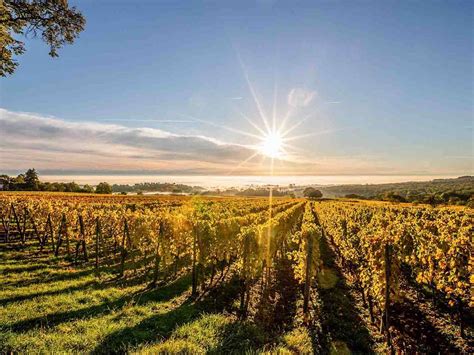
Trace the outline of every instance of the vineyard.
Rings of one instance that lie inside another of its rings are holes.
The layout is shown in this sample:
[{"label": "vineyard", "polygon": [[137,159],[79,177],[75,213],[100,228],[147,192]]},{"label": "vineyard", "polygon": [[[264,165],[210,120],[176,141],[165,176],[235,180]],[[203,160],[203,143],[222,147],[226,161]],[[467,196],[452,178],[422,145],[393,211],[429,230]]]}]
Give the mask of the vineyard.
[{"label": "vineyard", "polygon": [[169,196],[104,196],[77,194],[5,193],[0,195],[0,352],[52,352],[56,351],[106,353],[114,352],[177,353],[323,353],[338,354],[361,353],[468,353],[473,351],[474,259],[472,247],[474,210],[466,207],[447,207],[340,200],[313,201],[285,198],[227,198]]}]

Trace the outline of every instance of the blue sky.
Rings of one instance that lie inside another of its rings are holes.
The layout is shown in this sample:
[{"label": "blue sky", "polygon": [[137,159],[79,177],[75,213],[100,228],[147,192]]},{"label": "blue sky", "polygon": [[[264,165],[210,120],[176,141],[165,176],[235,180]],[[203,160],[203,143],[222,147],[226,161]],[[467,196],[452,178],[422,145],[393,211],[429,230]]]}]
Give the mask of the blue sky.
[{"label": "blue sky", "polygon": [[276,121],[278,127],[289,109],[288,127],[308,117],[289,134],[302,137],[291,142],[294,147],[275,164],[275,174],[401,174],[454,175],[473,174],[473,6],[471,1],[287,1],[192,1],[188,2],[70,1],[82,11],[87,20],[86,29],[75,44],[62,48],[58,59],[47,57],[48,48],[38,39],[26,40],[27,52],[19,58],[20,65],[13,76],[0,79],[0,126],[6,138],[1,146],[0,169],[9,170],[34,166],[41,171],[138,171],[183,174],[258,174],[267,172],[268,160],[258,156],[235,169],[239,162],[255,152],[258,139],[237,133],[235,129],[259,134],[241,114],[264,127],[245,77],[246,73],[269,120],[273,113],[274,91],[276,86]]}]

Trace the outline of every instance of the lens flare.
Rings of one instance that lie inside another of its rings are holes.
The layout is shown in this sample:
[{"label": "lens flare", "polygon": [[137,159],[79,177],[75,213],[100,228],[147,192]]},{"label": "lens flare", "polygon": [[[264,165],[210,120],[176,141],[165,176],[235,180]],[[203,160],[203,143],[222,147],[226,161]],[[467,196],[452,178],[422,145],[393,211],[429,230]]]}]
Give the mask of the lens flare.
[{"label": "lens flare", "polygon": [[262,154],[271,158],[280,158],[284,155],[283,148],[283,139],[278,132],[271,132],[263,136],[262,141],[259,147],[259,149]]}]

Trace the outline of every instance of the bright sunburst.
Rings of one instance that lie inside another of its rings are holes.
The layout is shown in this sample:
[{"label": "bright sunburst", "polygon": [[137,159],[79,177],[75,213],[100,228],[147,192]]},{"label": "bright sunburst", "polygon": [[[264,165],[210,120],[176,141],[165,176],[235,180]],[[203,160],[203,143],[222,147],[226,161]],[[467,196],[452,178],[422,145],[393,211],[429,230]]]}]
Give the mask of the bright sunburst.
[{"label": "bright sunburst", "polygon": [[259,151],[264,155],[271,158],[282,158],[284,154],[283,147],[283,139],[278,132],[270,132],[262,137],[261,143],[259,147]]},{"label": "bright sunburst", "polygon": [[[303,150],[292,145],[292,142],[301,138],[331,132],[330,130],[317,132],[312,132],[299,135],[293,135],[294,131],[309,119],[316,116],[317,110],[302,117],[298,117],[297,123],[290,124],[292,120],[302,113],[299,109],[300,105],[289,103],[287,112],[282,115],[278,115],[277,110],[277,86],[275,81],[273,97],[273,105],[271,113],[267,114],[250,80],[244,64],[237,51],[238,59],[241,65],[242,70],[257,111],[256,117],[250,117],[245,114],[235,107],[235,111],[251,125],[255,131],[252,132],[217,124],[188,115],[184,116],[199,122],[222,128],[235,133],[252,138],[256,143],[245,146],[252,149],[253,153],[238,164],[232,167],[228,174],[232,174],[259,156],[263,158],[260,163],[269,162],[269,174],[274,175],[274,162],[294,162],[297,155],[297,151],[302,152]],[[303,106],[307,106],[310,99],[304,99],[306,100]]]}]

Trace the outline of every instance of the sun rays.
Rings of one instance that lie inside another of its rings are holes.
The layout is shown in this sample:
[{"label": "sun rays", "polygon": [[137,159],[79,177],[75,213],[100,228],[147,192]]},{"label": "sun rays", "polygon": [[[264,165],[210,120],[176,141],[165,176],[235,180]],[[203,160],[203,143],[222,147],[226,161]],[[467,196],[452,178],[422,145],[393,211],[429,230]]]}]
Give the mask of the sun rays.
[{"label": "sun rays", "polygon": [[[320,129],[310,132],[300,132],[312,120],[323,117],[322,107],[324,103],[320,105],[315,102],[318,96],[316,91],[293,87],[285,95],[278,84],[276,66],[274,72],[273,91],[266,101],[261,99],[259,93],[251,79],[246,66],[242,59],[238,49],[234,47],[248,92],[249,103],[254,106],[253,113],[244,112],[243,106],[232,103],[231,106],[236,115],[241,118],[243,123],[236,128],[191,116],[187,114],[179,114],[184,118],[225,130],[246,138],[240,145],[250,150],[249,155],[236,162],[225,175],[246,172],[263,174],[272,176],[281,173],[283,168],[287,174],[293,164],[307,163],[309,150],[296,145],[298,140],[309,137],[332,133],[340,129],[321,129],[321,122],[311,125]],[[288,102],[278,102],[282,95]],[[287,109],[282,112],[278,112],[285,104]],[[245,97],[238,96],[239,102]],[[248,123],[248,128],[242,128]]]}]

